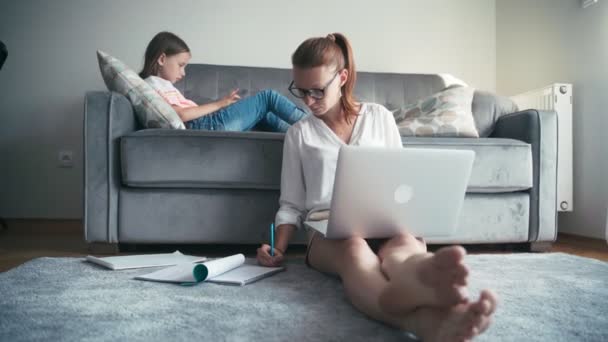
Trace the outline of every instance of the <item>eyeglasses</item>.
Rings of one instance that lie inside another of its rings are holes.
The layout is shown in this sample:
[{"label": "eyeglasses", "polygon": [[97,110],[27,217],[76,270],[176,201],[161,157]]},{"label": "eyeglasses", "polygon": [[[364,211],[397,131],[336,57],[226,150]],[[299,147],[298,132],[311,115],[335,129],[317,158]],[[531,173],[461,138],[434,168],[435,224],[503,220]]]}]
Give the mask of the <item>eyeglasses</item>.
[{"label": "eyeglasses", "polygon": [[298,98],[305,98],[307,95],[314,99],[319,100],[324,98],[326,89],[333,81],[336,77],[338,75],[339,71],[334,74],[331,80],[328,81],[323,88],[304,89],[300,88],[294,87],[294,81],[291,82],[288,88],[291,94]]}]

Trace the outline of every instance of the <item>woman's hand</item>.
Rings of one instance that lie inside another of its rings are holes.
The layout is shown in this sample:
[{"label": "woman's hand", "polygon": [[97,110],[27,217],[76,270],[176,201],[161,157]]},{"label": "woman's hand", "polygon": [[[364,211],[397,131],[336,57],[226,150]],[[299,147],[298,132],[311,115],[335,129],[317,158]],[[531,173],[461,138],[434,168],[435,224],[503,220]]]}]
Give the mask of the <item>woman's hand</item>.
[{"label": "woman's hand", "polygon": [[226,96],[220,100],[223,106],[224,107],[228,106],[236,102],[242,98],[238,95],[238,93],[239,89],[237,88],[232,91]]},{"label": "woman's hand", "polygon": [[277,267],[281,265],[284,259],[284,253],[276,248],[274,248],[274,256],[270,256],[270,245],[264,244],[259,248],[257,250],[257,260],[260,265],[268,267]]}]

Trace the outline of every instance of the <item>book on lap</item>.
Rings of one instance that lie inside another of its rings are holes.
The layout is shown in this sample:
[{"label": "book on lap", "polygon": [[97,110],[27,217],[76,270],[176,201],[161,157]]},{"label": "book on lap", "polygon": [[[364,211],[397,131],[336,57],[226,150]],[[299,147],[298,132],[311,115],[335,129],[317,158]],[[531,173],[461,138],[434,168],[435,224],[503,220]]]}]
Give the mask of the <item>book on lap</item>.
[{"label": "book on lap", "polygon": [[103,266],[113,270],[119,270],[139,268],[143,268],[165,266],[171,266],[184,263],[195,263],[207,260],[207,257],[185,255],[177,251],[173,253],[158,254],[136,255],[104,257],[87,256],[85,260],[102,266]]},{"label": "book on lap", "polygon": [[228,257],[216,259],[197,264],[190,262],[177,265],[142,275],[136,276],[134,279],[163,282],[178,283],[186,285],[195,284],[203,281],[208,282],[221,284],[236,285],[242,286],[275,274],[284,270],[284,267],[267,267],[256,265],[254,260],[246,260],[243,254],[237,254]]}]

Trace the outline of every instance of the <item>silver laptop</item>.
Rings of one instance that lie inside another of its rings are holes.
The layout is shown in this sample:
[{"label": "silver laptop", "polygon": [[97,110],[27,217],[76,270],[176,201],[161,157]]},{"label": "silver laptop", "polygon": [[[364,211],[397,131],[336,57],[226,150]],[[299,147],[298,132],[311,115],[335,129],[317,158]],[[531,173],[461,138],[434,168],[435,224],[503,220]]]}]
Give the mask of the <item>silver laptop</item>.
[{"label": "silver laptop", "polygon": [[392,149],[373,147],[363,147],[343,146],[339,153],[332,198],[328,218],[315,221],[311,219],[324,216],[311,214],[304,223],[308,227],[318,231],[327,238],[342,239],[357,236],[365,238],[388,238],[405,231],[419,237],[430,238],[451,236],[455,230],[469,180],[475,153],[469,150],[427,149],[414,148]]}]

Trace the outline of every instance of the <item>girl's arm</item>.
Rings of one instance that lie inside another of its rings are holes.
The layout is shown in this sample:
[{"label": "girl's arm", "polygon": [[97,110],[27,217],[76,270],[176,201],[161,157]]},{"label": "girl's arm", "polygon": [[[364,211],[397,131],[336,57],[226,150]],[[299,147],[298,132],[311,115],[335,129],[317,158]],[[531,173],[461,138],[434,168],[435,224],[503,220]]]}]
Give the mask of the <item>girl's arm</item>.
[{"label": "girl's arm", "polygon": [[177,113],[181,120],[184,122],[190,121],[209,114],[215,112],[236,102],[241,98],[238,94],[238,89],[235,89],[228,95],[221,99],[217,101],[193,107],[184,108],[176,106],[172,106]]}]

